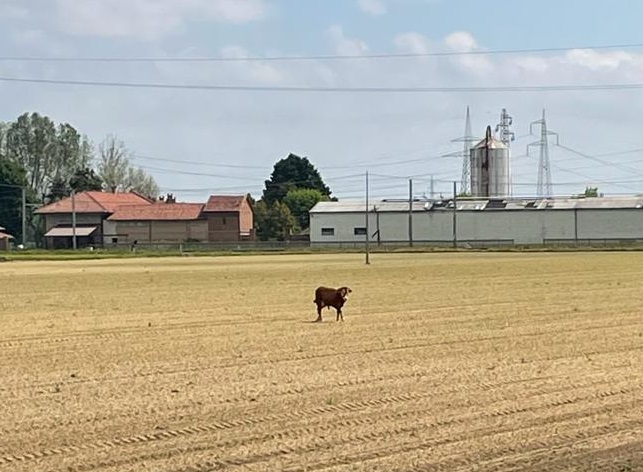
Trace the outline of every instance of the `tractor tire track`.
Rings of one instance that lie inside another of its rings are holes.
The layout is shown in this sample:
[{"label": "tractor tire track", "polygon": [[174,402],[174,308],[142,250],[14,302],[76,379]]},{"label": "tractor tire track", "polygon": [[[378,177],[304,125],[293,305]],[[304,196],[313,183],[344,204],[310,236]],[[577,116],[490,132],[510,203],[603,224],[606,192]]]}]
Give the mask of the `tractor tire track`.
[{"label": "tractor tire track", "polygon": [[[102,468],[123,466],[148,461],[166,460],[178,456],[185,456],[186,454],[207,452],[214,449],[241,448],[253,443],[298,438],[305,434],[314,435],[337,431],[341,428],[351,428],[374,425],[379,423],[404,419],[431,412],[431,409],[423,409],[365,418],[347,419],[327,424],[256,435],[240,439],[227,440],[205,445],[171,449],[120,460],[101,461],[69,467],[69,472],[88,472]],[[595,401],[596,395],[589,395],[572,399],[549,401],[543,404],[524,408],[497,409],[493,411],[479,414],[467,415],[441,420],[424,422],[411,426],[388,429],[374,433],[358,435],[349,438],[351,445],[359,444],[384,437],[401,434],[416,433],[428,429],[442,428],[457,425],[470,425],[472,421],[476,421],[497,418],[574,404],[584,401]],[[236,459],[225,459],[220,461],[221,465],[248,465],[269,460],[274,456],[284,456],[284,449],[255,455],[251,459],[245,458],[240,462]],[[604,407],[597,407],[556,416],[554,422],[569,421],[606,411]],[[626,403],[615,404],[612,409],[622,409],[635,404],[639,400]],[[553,420],[549,418],[539,418],[533,422],[547,424]],[[184,471],[203,472],[196,466],[191,466]],[[341,445],[347,440],[341,439],[330,446]],[[314,452],[307,447],[304,452]],[[305,470],[314,470],[314,467]],[[316,445],[314,451],[318,450]]]},{"label": "tractor tire track", "polygon": [[[131,379],[136,378],[143,378],[161,375],[169,375],[200,372],[218,369],[265,365],[279,365],[285,363],[324,359],[341,356],[356,356],[362,354],[382,353],[444,346],[473,344],[473,343],[532,337],[547,336],[552,334],[571,333],[594,330],[603,330],[622,327],[643,326],[643,322],[639,321],[635,323],[604,326],[595,326],[578,329],[545,331],[530,333],[509,334],[501,336],[491,336],[466,340],[453,340],[406,344],[401,346],[363,348],[350,351],[337,352],[333,351],[325,353],[311,354],[299,354],[289,358],[273,359],[249,359],[243,362],[224,363],[215,365],[169,369],[97,378],[93,377],[76,380],[72,382],[66,381],[67,386],[79,384]],[[628,347],[602,351],[589,351],[582,354],[557,356],[527,361],[525,363],[545,360],[549,361],[585,355],[597,355],[626,352],[637,350],[643,350],[643,345],[635,347]],[[54,387],[61,382],[48,382],[39,384],[29,384],[20,386],[0,387],[0,392],[9,392],[16,393],[22,390],[37,388],[41,389]]]},{"label": "tractor tire track", "polygon": [[[388,397],[380,399],[351,402],[335,405],[327,405],[304,411],[294,411],[289,413],[269,415],[255,418],[247,418],[228,421],[215,422],[202,426],[193,426],[175,430],[166,430],[153,433],[83,444],[77,446],[71,445],[18,455],[6,455],[0,458],[0,465],[11,463],[17,463],[64,454],[84,451],[107,450],[126,445],[135,445],[168,439],[222,431],[242,427],[250,427],[272,422],[278,422],[295,421],[332,413],[352,413],[371,407],[379,407],[412,401],[419,401],[435,396],[435,392],[421,394],[412,393]],[[569,404],[588,399],[604,398],[612,396],[631,393],[640,389],[643,384],[639,384],[636,388],[611,389],[585,396],[569,396],[565,399],[553,400],[549,407]],[[532,397],[576,389],[588,388],[605,382],[592,382],[584,384],[571,386],[567,385],[557,388],[553,391],[529,396]],[[522,412],[523,408],[509,408],[494,413],[489,416],[506,416]]]},{"label": "tractor tire track", "polygon": [[[278,457],[302,455],[308,453],[327,451],[346,444],[354,446],[372,442],[382,438],[422,431],[440,425],[436,422],[413,426],[393,428],[384,431],[362,434],[351,434],[334,441],[318,441],[301,447],[282,447],[278,450],[241,457],[224,458],[192,465],[173,470],[172,472],[208,472],[224,469],[230,466],[247,466],[259,463],[264,463]],[[466,433],[456,438],[452,437],[419,442],[414,442],[398,446],[382,448],[378,447],[362,452],[340,456],[310,464],[283,469],[283,472],[310,472],[336,466],[349,466],[356,463],[385,458],[405,453],[431,449],[441,446],[463,442],[467,440],[493,436],[514,431],[514,427],[510,425],[499,428],[497,426],[480,428]],[[577,418],[578,414],[548,418],[539,418],[525,422],[523,429],[537,427],[560,422],[562,417],[566,421],[573,421]],[[618,431],[622,425],[629,427],[643,424],[643,420],[637,420],[618,424]],[[549,407],[570,404],[576,401],[571,399],[553,403]],[[496,416],[506,416],[514,414],[511,410],[495,412]],[[579,432],[575,435],[569,435],[573,438],[583,437],[587,433]],[[518,408],[518,412],[529,411],[529,409]],[[436,470],[434,466],[423,470],[432,471]],[[611,394],[617,395],[618,391]]]},{"label": "tractor tire track", "polygon": [[[39,425],[38,429],[66,427],[74,427],[111,420],[123,416],[134,417],[147,416],[168,411],[179,412],[202,407],[203,401],[193,401],[176,405],[176,404],[156,406],[152,409],[142,409],[130,412],[78,419],[50,425]],[[329,390],[344,388],[349,388],[395,381],[403,381],[413,379],[419,380],[429,377],[439,377],[441,373],[433,371],[426,371],[420,372],[416,371],[405,374],[388,375],[342,381],[324,385],[324,389]],[[472,376],[472,372],[470,371],[456,378],[452,376],[448,377],[451,382],[456,380],[465,382],[469,387],[468,391],[474,391],[481,386],[483,390],[492,390],[497,388],[548,380],[560,377],[564,374],[521,378],[495,383],[480,383],[472,384],[469,380]],[[306,385],[298,387],[290,388],[260,396],[268,399],[305,394],[318,391],[320,387],[316,385]],[[456,393],[463,389],[453,388],[445,390],[439,388],[444,386],[445,378],[440,378],[423,386],[423,388],[431,388],[432,396]],[[213,406],[246,403],[248,399],[234,396],[217,400],[209,404]],[[0,429],[2,434],[13,434],[25,432],[25,428]],[[612,372],[629,367],[628,365],[623,365],[612,368]],[[28,426],[29,430],[34,427]]]}]

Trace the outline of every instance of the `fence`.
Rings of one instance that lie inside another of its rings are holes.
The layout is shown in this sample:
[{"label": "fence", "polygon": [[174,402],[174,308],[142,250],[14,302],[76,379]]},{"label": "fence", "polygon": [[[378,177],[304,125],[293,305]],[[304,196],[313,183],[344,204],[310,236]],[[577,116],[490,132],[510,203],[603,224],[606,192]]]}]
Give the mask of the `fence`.
[{"label": "fence", "polygon": [[580,239],[573,239],[545,239],[543,242],[543,246],[576,246],[599,247],[615,247],[638,246],[643,246],[643,239],[637,238],[602,238]]},{"label": "fence", "polygon": [[[319,242],[296,241],[241,241],[237,242],[181,242],[149,243],[140,241],[134,248],[127,244],[112,244],[102,247],[84,248],[80,251],[94,250],[104,252],[109,252],[180,253],[186,254],[209,253],[290,252],[361,252],[365,250],[365,243],[353,241]],[[643,247],[643,239],[638,238],[626,239],[607,239],[545,239],[542,244],[517,245],[513,239],[485,240],[457,240],[454,248],[460,249],[482,250],[489,249],[580,247],[621,248],[628,248]],[[415,251],[421,252],[434,249],[443,250],[454,247],[454,240],[421,240],[414,241],[412,248],[408,241],[401,241],[371,242],[368,249],[372,252]],[[13,250],[17,250],[15,244]]]}]

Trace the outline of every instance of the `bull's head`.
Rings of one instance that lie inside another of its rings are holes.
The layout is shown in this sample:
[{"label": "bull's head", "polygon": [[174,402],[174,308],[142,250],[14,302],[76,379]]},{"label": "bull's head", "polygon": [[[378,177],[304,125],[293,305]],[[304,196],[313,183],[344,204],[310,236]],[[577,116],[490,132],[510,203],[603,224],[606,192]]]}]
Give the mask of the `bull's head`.
[{"label": "bull's head", "polygon": [[338,289],[339,292],[344,299],[347,299],[349,293],[353,292],[352,291],[350,288],[346,287],[342,287]]}]

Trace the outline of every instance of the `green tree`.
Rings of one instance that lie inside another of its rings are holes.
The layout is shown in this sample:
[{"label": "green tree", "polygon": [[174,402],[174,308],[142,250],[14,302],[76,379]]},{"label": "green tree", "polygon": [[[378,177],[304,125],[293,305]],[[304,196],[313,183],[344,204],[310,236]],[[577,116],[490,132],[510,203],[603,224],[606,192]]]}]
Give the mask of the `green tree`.
[{"label": "green tree", "polygon": [[274,233],[272,222],[270,218],[270,209],[264,201],[260,200],[253,205],[254,219],[254,224],[257,236],[262,241],[266,241],[270,239]]},{"label": "green tree", "polygon": [[69,187],[77,193],[87,191],[101,191],[104,183],[91,167],[85,167],[76,171],[69,181]]},{"label": "green tree", "polygon": [[71,195],[71,188],[69,184],[66,180],[61,177],[56,177],[53,181],[50,186],[49,191],[45,198],[45,203],[52,203],[63,199]]},{"label": "green tree", "polygon": [[[54,122],[49,118],[36,113],[24,113],[14,122],[5,125],[3,150],[4,156],[26,169],[29,186],[42,201],[48,195],[54,182],[59,188],[61,182],[68,181],[75,171],[90,164],[93,153],[92,147],[88,140],[80,135],[72,126],[66,123],[56,126]],[[54,189],[56,194],[60,189]]]},{"label": "green tree", "polygon": [[286,240],[293,232],[297,230],[297,222],[287,206],[280,202],[275,202],[271,208],[269,214],[270,218],[273,223],[274,231],[274,237],[280,241]]},{"label": "green tree", "polygon": [[300,228],[308,228],[310,220],[309,213],[310,209],[316,204],[321,201],[328,201],[329,198],[316,189],[298,188],[289,191],[282,202],[288,207],[295,218]]},{"label": "green tree", "polygon": [[288,207],[280,202],[275,202],[272,206],[268,206],[266,202],[259,200],[254,207],[254,220],[258,238],[262,241],[266,241],[271,239],[284,240],[297,228],[297,221],[291,213]]},{"label": "green tree", "polygon": [[584,194],[585,197],[598,197],[598,188],[596,187],[586,187]]},{"label": "green tree", "polygon": [[73,189],[77,193],[88,191],[102,191],[103,182],[89,166],[76,171],[68,180],[59,176],[54,179],[50,186],[49,192],[46,197],[46,203],[50,203],[61,200],[70,196]]},{"label": "green tree", "polygon": [[22,187],[28,187],[27,172],[16,163],[0,156],[0,225],[6,228],[7,232],[15,237],[17,242],[22,240]]},{"label": "green tree", "polygon": [[289,191],[299,188],[317,189],[323,196],[330,197],[332,191],[324,183],[318,171],[310,162],[306,157],[300,157],[291,153],[288,157],[277,162],[274,166],[270,179],[265,181],[265,186],[262,199],[268,204],[272,205],[276,202],[281,202]]}]

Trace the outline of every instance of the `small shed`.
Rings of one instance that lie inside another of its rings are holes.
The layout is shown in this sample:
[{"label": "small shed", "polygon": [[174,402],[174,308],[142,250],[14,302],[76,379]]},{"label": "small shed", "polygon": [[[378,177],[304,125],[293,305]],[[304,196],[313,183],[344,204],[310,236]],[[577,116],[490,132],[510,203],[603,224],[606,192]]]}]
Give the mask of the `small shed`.
[{"label": "small shed", "polygon": [[0,228],[0,251],[6,251],[10,250],[11,246],[11,242],[14,238],[13,236],[5,232],[5,227],[4,229],[1,225]]}]

